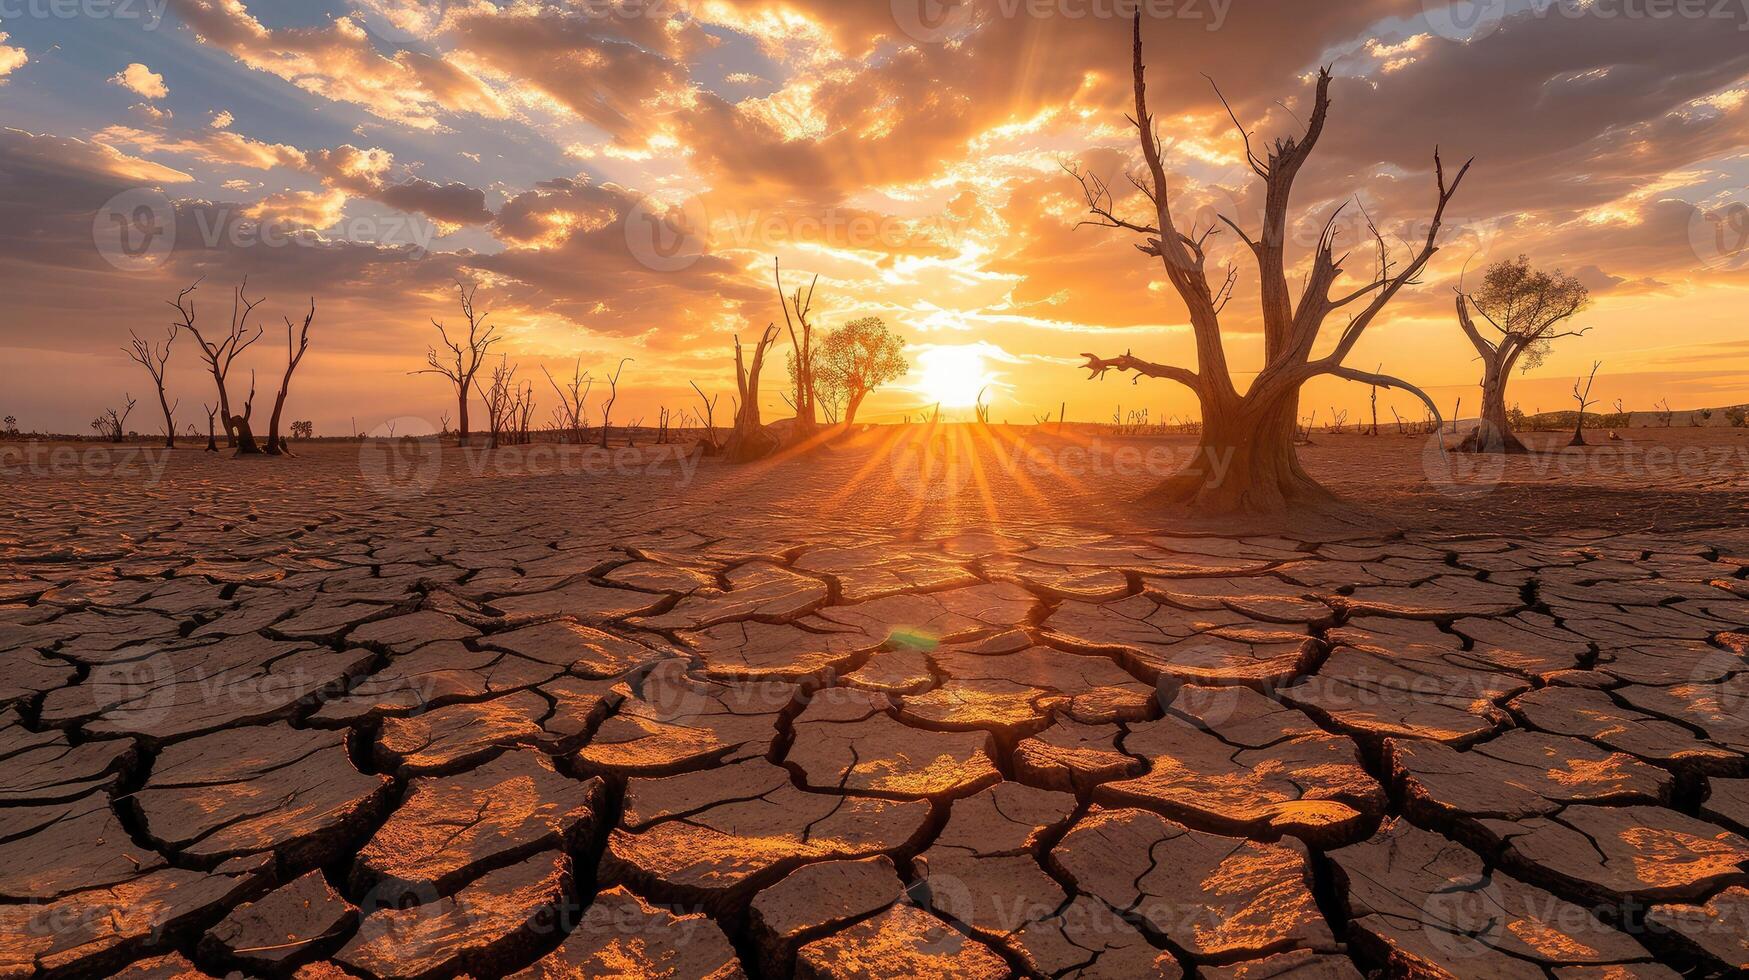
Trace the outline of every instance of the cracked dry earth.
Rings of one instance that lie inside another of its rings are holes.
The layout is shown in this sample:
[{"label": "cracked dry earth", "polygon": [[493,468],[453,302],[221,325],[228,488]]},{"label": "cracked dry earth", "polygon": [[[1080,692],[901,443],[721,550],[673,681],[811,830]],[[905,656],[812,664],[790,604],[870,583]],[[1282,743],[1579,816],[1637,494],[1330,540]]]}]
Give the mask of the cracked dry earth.
[{"label": "cracked dry earth", "polygon": [[[430,495],[379,497],[347,449],[318,448],[301,460],[255,462],[179,454],[163,481],[27,478],[16,486],[0,553],[0,977],[756,977],[1349,978],[1368,976],[1607,978],[1733,975],[1749,958],[1749,563],[1701,538],[1604,530],[1518,535],[1412,530],[1299,538],[1096,528],[1001,493],[1014,518],[999,523],[937,500],[908,520],[868,518],[902,488],[821,499],[764,489],[708,467],[690,489],[647,478],[480,477],[448,464]],[[852,459],[813,468],[835,481],[866,466]]]}]

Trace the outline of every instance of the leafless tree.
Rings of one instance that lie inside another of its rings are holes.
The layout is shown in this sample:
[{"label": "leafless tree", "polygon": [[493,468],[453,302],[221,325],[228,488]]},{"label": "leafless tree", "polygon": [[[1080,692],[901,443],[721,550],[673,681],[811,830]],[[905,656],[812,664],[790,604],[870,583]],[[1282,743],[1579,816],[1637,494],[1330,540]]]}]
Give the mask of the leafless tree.
[{"label": "leafless tree", "polygon": [[690,383],[697,394],[703,406],[703,413],[701,417],[704,430],[703,440],[701,444],[707,455],[713,455],[720,451],[720,447],[717,441],[714,426],[714,415],[717,403],[720,399],[720,394],[714,397],[707,397],[696,381]]},{"label": "leafless tree", "polygon": [[216,437],[216,416],[220,408],[215,405],[203,405],[208,417],[209,440],[206,448],[206,452],[218,452],[218,447]]},{"label": "leafless tree", "polygon": [[256,393],[256,373],[251,369],[249,394],[241,414],[233,415],[230,420],[230,427],[235,436],[237,455],[256,455],[262,452],[253,435],[251,424],[253,405]]},{"label": "leafless tree", "polygon": [[488,324],[489,315],[478,312],[474,301],[479,286],[470,289],[458,280],[457,286],[461,308],[468,325],[467,337],[452,341],[443,323],[433,318],[431,322],[438,329],[445,352],[441,355],[436,347],[428,348],[427,367],[411,374],[436,374],[449,380],[455,389],[458,402],[458,440],[461,445],[469,444],[469,391],[478,388],[476,378],[492,345],[497,341],[496,327]]},{"label": "leafless tree", "polygon": [[[1589,303],[1589,290],[1575,278],[1556,270],[1549,272],[1533,269],[1526,255],[1489,266],[1481,286],[1473,295],[1459,288],[1456,303],[1459,324],[1483,361],[1483,396],[1480,423],[1459,447],[1466,452],[1522,453],[1527,451],[1509,425],[1505,392],[1509,377],[1521,361],[1524,371],[1541,365],[1555,340],[1583,335],[1586,330],[1562,331],[1557,328],[1581,311]],[[1469,313],[1473,307],[1499,337],[1484,336]]]},{"label": "leafless tree", "polygon": [[613,374],[608,376],[609,392],[603,403],[603,423],[601,441],[601,448],[608,449],[612,410],[617,399],[617,389],[625,364],[634,360],[628,357],[622,359]]},{"label": "leafless tree", "polygon": [[488,412],[489,433],[488,448],[497,448],[501,445],[504,431],[511,426],[512,420],[516,367],[508,364],[507,355],[501,355],[500,364],[492,369],[489,388],[477,391]]},{"label": "leafless tree", "polygon": [[137,403],[131,394],[124,394],[125,406],[119,411],[113,408],[107,409],[92,422],[91,426],[100,436],[118,444],[125,442],[126,438],[125,425],[127,420]]},{"label": "leafless tree", "polygon": [[175,440],[174,412],[179,403],[172,405],[167,397],[165,383],[167,364],[179,327],[174,324],[169,328],[167,338],[161,343],[149,343],[130,330],[131,348],[125,351],[129,357],[147,370],[154,382],[165,421],[165,448],[174,448]]},{"label": "leafless tree", "polygon": [[280,438],[279,429],[283,410],[293,375],[307,350],[309,342],[309,329],[317,310],[314,298],[300,328],[296,328],[291,318],[285,318],[288,342],[288,363],[271,412],[266,451],[268,455],[281,455],[287,451],[285,442]]},{"label": "leafless tree", "polygon": [[[1376,438],[1379,434],[1378,393],[1378,386],[1374,383],[1370,388],[1370,408],[1372,421],[1370,435]],[[1378,370],[1382,372],[1382,364]]]},{"label": "leafless tree", "polygon": [[532,419],[536,404],[533,382],[525,382],[518,392],[516,400],[516,439],[518,445],[528,445],[531,441]]},{"label": "leafless tree", "polygon": [[[1297,307],[1290,294],[1285,253],[1290,196],[1295,180],[1322,135],[1330,104],[1331,71],[1321,69],[1305,135],[1277,140],[1262,159],[1252,150],[1250,136],[1233,116],[1247,147],[1247,162],[1265,186],[1264,224],[1254,240],[1229,218],[1220,219],[1248,245],[1260,269],[1264,360],[1262,369],[1244,395],[1235,387],[1222,343],[1220,314],[1232,294],[1235,273],[1230,270],[1222,287],[1213,287],[1206,273],[1205,243],[1217,229],[1183,231],[1174,221],[1162,146],[1147,106],[1141,10],[1134,20],[1133,53],[1134,123],[1149,173],[1132,181],[1152,206],[1151,218],[1133,222],[1115,215],[1112,194],[1098,177],[1068,167],[1081,185],[1095,225],[1134,232],[1144,239],[1138,250],[1160,261],[1165,275],[1187,307],[1196,347],[1196,369],[1141,360],[1128,353],[1110,359],[1086,354],[1092,379],[1113,370],[1179,382],[1197,394],[1204,425],[1196,459],[1159,489],[1160,498],[1208,512],[1278,512],[1294,506],[1331,504],[1336,499],[1302,469],[1292,442],[1299,395],[1305,382],[1322,375],[1412,392],[1432,406],[1423,391],[1397,378],[1346,367],[1344,362],[1369,327],[1404,287],[1412,285],[1435,253],[1445,211],[1468,170],[1467,163],[1449,183],[1439,152],[1433,153],[1438,198],[1425,241],[1399,265],[1370,219],[1378,258],[1378,271],[1369,283],[1336,296],[1330,292],[1344,270],[1334,242],[1338,207],[1321,232]],[[1312,358],[1326,318],[1363,301],[1326,355]]]},{"label": "leafless tree", "polygon": [[735,339],[738,398],[735,425],[728,439],[724,452],[727,459],[736,463],[746,463],[769,456],[777,447],[776,441],[763,425],[759,406],[760,378],[767,353],[780,334],[773,322],[767,326],[756,343],[750,358],[746,358],[739,335]]},{"label": "leafless tree", "polygon": [[1328,430],[1333,434],[1343,435],[1349,413],[1345,410],[1339,411],[1332,406],[1332,421]]},{"label": "leafless tree", "polygon": [[817,356],[813,343],[813,327],[810,319],[813,297],[818,280],[817,274],[804,294],[799,287],[792,297],[786,297],[783,290],[780,260],[774,260],[774,271],[778,293],[792,345],[789,364],[794,394],[791,403],[795,413],[795,437],[801,439],[811,435],[817,428],[815,373],[818,367]]},{"label": "leafless tree", "polygon": [[555,418],[571,442],[580,445],[584,438],[584,430],[587,426],[586,405],[588,396],[594,381],[581,367],[580,357],[574,368],[573,378],[562,387],[543,365],[542,369],[559,400],[560,404],[555,410]]},{"label": "leafless tree", "polygon": [[238,435],[234,426],[227,385],[228,372],[235,358],[264,335],[264,329],[257,325],[251,333],[248,321],[253,312],[265,299],[251,300],[246,297],[247,281],[247,276],[234,291],[232,314],[229,331],[222,340],[215,343],[207,340],[196,325],[196,308],[192,295],[200,285],[199,281],[182,291],[172,303],[178,311],[181,326],[195,337],[217,389],[219,418],[227,435],[227,445],[231,448],[240,448]]},{"label": "leafless tree", "polygon": [[1595,363],[1588,378],[1576,379],[1573,389],[1573,395],[1579,406],[1578,410],[1574,435],[1569,444],[1570,447],[1587,446],[1583,434],[1586,412],[1595,403],[1590,397],[1596,374],[1602,365],[1600,361]]}]

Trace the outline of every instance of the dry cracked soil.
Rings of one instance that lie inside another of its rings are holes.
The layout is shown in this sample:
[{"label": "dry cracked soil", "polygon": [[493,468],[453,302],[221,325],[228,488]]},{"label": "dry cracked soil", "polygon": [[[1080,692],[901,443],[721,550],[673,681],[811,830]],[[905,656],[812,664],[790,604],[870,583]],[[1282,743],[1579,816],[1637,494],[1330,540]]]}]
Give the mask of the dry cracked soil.
[{"label": "dry cracked soil", "polygon": [[745,470],[649,448],[589,461],[552,452],[323,443],[282,461],[88,447],[8,473],[0,566],[0,977],[594,978],[877,977],[1219,978],[1512,977],[1588,980],[1742,975],[1749,962],[1749,552],[1741,532],[1743,468],[1672,473],[1585,464],[1559,480],[1521,460],[1477,486],[1429,488],[1420,441],[1327,437],[1305,452],[1314,472],[1370,508],[1364,518],[1299,528],[1199,528],[1154,521],[1135,495],[1155,474],[1112,445],[954,431],[929,443],[867,438]]}]

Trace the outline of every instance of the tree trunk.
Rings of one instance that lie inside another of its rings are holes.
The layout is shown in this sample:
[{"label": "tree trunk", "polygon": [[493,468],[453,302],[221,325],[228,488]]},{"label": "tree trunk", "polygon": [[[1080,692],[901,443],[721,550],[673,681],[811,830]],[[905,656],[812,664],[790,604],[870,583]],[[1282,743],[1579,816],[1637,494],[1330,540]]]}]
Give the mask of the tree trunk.
[{"label": "tree trunk", "polygon": [[734,427],[724,447],[724,458],[731,463],[749,463],[772,455],[779,448],[776,438],[763,426],[759,404],[760,381],[766,353],[776,336],[775,327],[770,327],[757,344],[749,365],[744,358],[740,340],[736,340],[737,385],[740,399]]},{"label": "tree trunk", "polygon": [[468,446],[470,440],[469,427],[468,402],[464,388],[459,398],[458,415],[458,445],[465,447]]},{"label": "tree trunk", "polygon": [[165,416],[166,434],[165,448],[172,450],[175,446],[175,430],[173,414],[163,388],[159,386],[159,392],[160,404]]},{"label": "tree trunk", "polygon": [[269,455],[279,456],[288,454],[285,447],[285,442],[280,435],[280,425],[284,401],[286,396],[286,389],[282,385],[271,414],[265,452]]},{"label": "tree trunk", "polygon": [[255,440],[248,419],[243,416],[234,416],[231,420],[231,426],[235,433],[235,440],[238,455],[261,454],[262,450]]},{"label": "tree trunk", "polygon": [[1483,383],[1482,403],[1478,426],[1462,442],[1458,448],[1463,452],[1493,454],[1523,454],[1529,451],[1511,430],[1505,401],[1506,373],[1500,365],[1489,362],[1486,368]]},{"label": "tree trunk", "polygon": [[230,412],[227,388],[224,378],[214,369],[213,374],[218,391],[219,403],[219,419],[223,426],[227,439],[227,448],[236,448],[238,443]]},{"label": "tree trunk", "polygon": [[1190,508],[1203,515],[1270,514],[1338,506],[1338,499],[1302,469],[1294,445],[1298,396],[1286,398],[1271,406],[1203,406],[1204,424],[1196,453],[1189,463],[1150,494],[1153,499]]},{"label": "tree trunk", "polygon": [[868,393],[865,391],[860,391],[852,394],[848,399],[844,424],[846,428],[853,427],[861,404]]}]

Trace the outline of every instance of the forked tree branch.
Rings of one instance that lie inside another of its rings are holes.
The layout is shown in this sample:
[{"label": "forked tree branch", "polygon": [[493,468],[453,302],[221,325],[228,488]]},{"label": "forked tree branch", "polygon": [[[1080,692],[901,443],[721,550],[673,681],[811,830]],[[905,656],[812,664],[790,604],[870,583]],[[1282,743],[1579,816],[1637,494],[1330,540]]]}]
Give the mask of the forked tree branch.
[{"label": "forked tree branch", "polygon": [[1083,367],[1091,372],[1089,380],[1100,380],[1109,371],[1134,372],[1138,381],[1141,376],[1176,381],[1197,392],[1201,392],[1202,380],[1198,374],[1186,368],[1155,363],[1135,357],[1127,351],[1123,356],[1107,359],[1087,352],[1081,355],[1089,360]]}]

